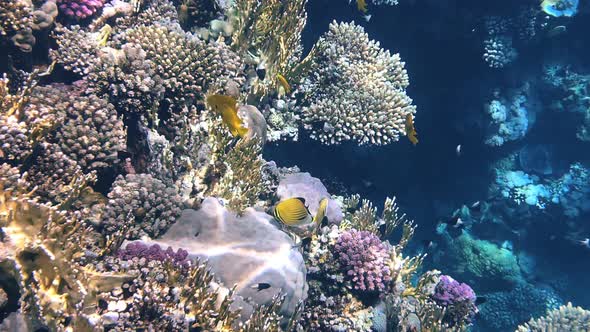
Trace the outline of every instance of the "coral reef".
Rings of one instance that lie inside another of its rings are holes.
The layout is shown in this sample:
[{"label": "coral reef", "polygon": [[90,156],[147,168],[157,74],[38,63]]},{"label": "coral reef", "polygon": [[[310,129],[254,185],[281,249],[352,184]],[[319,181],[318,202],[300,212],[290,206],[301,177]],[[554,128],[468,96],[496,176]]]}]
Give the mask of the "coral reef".
[{"label": "coral reef", "polygon": [[534,123],[536,109],[531,96],[527,92],[529,88],[526,84],[520,89],[513,91],[507,96],[502,95],[499,91],[494,92],[495,98],[485,105],[485,111],[489,118],[489,122],[485,144],[492,146],[500,146],[508,142],[522,139],[527,133]]},{"label": "coral reef", "polygon": [[81,20],[86,18],[96,13],[97,10],[101,9],[104,5],[104,0],[57,0],[57,4],[60,10],[60,12],[67,16],[76,20]]},{"label": "coral reef", "polygon": [[101,52],[100,59],[90,69],[85,79],[87,86],[87,92],[103,97],[108,97],[110,102],[120,111],[129,114],[142,112],[144,116],[155,118],[152,114],[156,111],[164,95],[164,85],[160,77],[156,72],[156,68],[152,61],[146,59],[146,52],[134,44],[124,44],[120,50],[113,49],[105,52]]},{"label": "coral reef", "polygon": [[180,215],[183,204],[177,190],[174,186],[168,186],[161,181],[148,174],[129,174],[124,177],[120,176],[116,179],[109,194],[107,203],[99,209],[100,217],[97,221],[101,230],[108,234],[116,232],[122,228],[126,229],[127,238],[138,238],[144,235],[157,236],[162,234]]},{"label": "coral reef", "polygon": [[444,256],[439,259],[444,260],[444,264],[458,277],[472,284],[478,283],[478,289],[483,291],[502,290],[510,289],[524,281],[521,271],[515,256],[511,251],[500,247],[488,241],[476,239],[467,233],[463,233],[462,235],[454,239],[449,240],[451,244]]},{"label": "coral reef", "polygon": [[300,106],[301,118],[311,137],[325,144],[335,144],[347,141],[354,141],[361,145],[366,144],[380,145],[397,141],[400,135],[405,135],[405,123],[407,117],[413,117],[416,110],[405,90],[409,84],[408,75],[398,54],[393,55],[379,47],[379,43],[370,40],[363,28],[353,23],[340,23],[332,22],[327,33],[323,35],[315,45],[309,57],[308,71],[310,75],[304,78],[299,88],[304,96]]},{"label": "coral reef", "polygon": [[584,309],[580,307],[574,307],[570,302],[568,304],[548,312],[546,316],[536,319],[532,319],[528,322],[518,327],[517,332],[523,332],[550,331],[582,331],[590,329],[590,311]]},{"label": "coral reef", "polygon": [[[321,199],[326,197],[330,198],[330,195],[325,187],[319,179],[313,177],[308,173],[302,173],[299,172],[287,174],[280,178],[276,192],[276,193],[280,201],[291,197],[300,197],[305,199],[307,207],[312,215],[316,215]],[[343,218],[343,214],[340,206],[334,199],[330,199],[326,211],[326,216],[330,223],[339,224]]]},{"label": "coral reef", "polygon": [[555,295],[554,291],[548,289],[538,288],[529,284],[523,284],[508,292],[501,292],[486,294],[487,302],[480,306],[481,322],[486,326],[498,331],[512,330],[532,316],[536,316],[541,315],[547,311],[556,308],[561,304],[561,300]]},{"label": "coral reef", "polygon": [[[287,319],[296,312],[299,302],[305,300],[307,296],[306,269],[301,254],[295,249],[292,240],[275,226],[270,215],[248,208],[241,217],[225,209],[216,198],[207,198],[202,202],[200,210],[185,210],[176,223],[159,239],[148,242],[159,244],[163,247],[182,248],[188,252],[188,257],[192,259],[197,257],[202,260],[206,260],[219,283],[227,287],[235,285],[232,308],[241,307],[241,316],[244,322],[255,310],[257,305],[269,305],[277,294],[286,297],[279,312]],[[267,288],[259,285],[269,285]]]},{"label": "coral reef", "polygon": [[476,300],[476,295],[472,288],[468,285],[464,283],[460,283],[451,277],[446,275],[442,275],[435,289],[435,293],[432,295],[432,299],[438,304],[446,308],[445,316],[444,320],[449,322],[451,326],[460,325],[463,323],[459,319],[467,319],[467,322],[472,321],[478,312],[478,310],[475,304]]},{"label": "coral reef", "polygon": [[358,231],[353,229],[340,234],[334,247],[336,256],[341,266],[346,272],[346,276],[351,280],[354,289],[362,291],[368,291],[385,292],[387,289],[387,285],[391,279],[391,272],[386,263],[388,256],[388,249],[375,234],[368,231]]}]

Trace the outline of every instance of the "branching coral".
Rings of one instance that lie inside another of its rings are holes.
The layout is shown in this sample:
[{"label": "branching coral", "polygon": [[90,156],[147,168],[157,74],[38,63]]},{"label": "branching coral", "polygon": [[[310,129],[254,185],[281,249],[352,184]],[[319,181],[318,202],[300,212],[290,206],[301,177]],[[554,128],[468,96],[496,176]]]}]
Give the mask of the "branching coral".
[{"label": "branching coral", "polygon": [[58,47],[54,50],[50,50],[50,55],[52,59],[58,63],[63,65],[65,69],[82,74],[88,73],[90,67],[99,61],[100,57],[98,56],[100,48],[98,34],[94,34],[87,31],[76,25],[66,27],[58,25],[55,30],[54,37]]},{"label": "branching coral", "polygon": [[146,52],[136,45],[124,44],[121,50],[112,49],[102,53],[99,60],[90,70],[85,79],[88,86],[87,91],[102,97],[108,97],[110,102],[120,111],[127,114],[137,113],[155,118],[152,113],[156,111],[163,96],[164,90],[163,82],[155,70],[155,66],[150,60],[146,60]]},{"label": "branching coral", "polygon": [[61,12],[67,16],[74,19],[79,20],[84,19],[94,14],[96,11],[101,9],[104,5],[104,0],[57,0],[57,3]]},{"label": "branching coral", "polygon": [[[388,238],[394,230],[400,225],[407,225],[411,227],[413,223],[407,220],[405,214],[399,214],[399,208],[396,203],[396,198],[386,198],[381,216],[377,218],[377,208],[373,207],[369,200],[360,200],[360,196],[354,195],[345,199],[344,205],[346,213],[341,228],[351,228],[363,231],[368,231],[383,238]],[[406,245],[403,243],[402,247]]]},{"label": "branching coral", "polygon": [[[451,277],[446,275],[442,275],[431,298],[438,304],[446,308],[445,317],[444,321],[448,323],[451,326],[461,325],[465,323],[469,323],[474,318],[478,311],[475,305],[476,297],[475,293],[471,287],[464,283],[460,283]],[[466,320],[464,322],[460,320]]]},{"label": "branching coral", "polygon": [[353,229],[345,232],[340,235],[334,247],[335,253],[347,276],[352,282],[354,289],[362,291],[371,291],[384,292],[388,289],[388,285],[391,280],[391,272],[387,264],[388,254],[388,249],[375,234],[365,231],[358,231]]},{"label": "branching coral", "polygon": [[[30,328],[46,326],[53,330],[64,330],[68,328],[78,330],[87,330],[90,325],[88,316],[95,301],[96,294],[101,291],[108,291],[114,280],[121,280],[113,276],[94,274],[77,263],[85,254],[86,249],[96,240],[96,234],[76,217],[52,206],[36,203],[31,195],[4,189],[4,183],[0,183],[0,224],[4,241],[10,245],[10,249],[0,253],[0,269],[5,273],[15,275],[21,289],[21,311],[28,314]],[[70,189],[71,199],[75,199],[77,194],[81,192],[89,178],[80,178]]]},{"label": "branching coral", "polygon": [[63,112],[63,122],[55,134],[55,141],[66,155],[79,164],[85,172],[110,167],[118,161],[118,152],[124,151],[126,134],[123,128],[123,123],[112,106],[104,100],[93,95],[84,96],[76,94],[74,90],[69,98],[70,106],[57,112]]},{"label": "branching coral", "polygon": [[206,43],[196,37],[181,30],[179,26],[171,25],[156,25],[147,26],[143,25],[127,30],[121,38],[122,41],[135,44],[143,49],[146,53],[146,59],[151,61],[155,66],[156,71],[164,81],[165,93],[165,98],[178,108],[192,104],[196,99],[201,99],[208,87],[214,84],[223,85],[224,80],[232,79],[238,82],[244,81],[241,76],[242,64],[239,58],[229,50],[225,44],[213,42]]},{"label": "branching coral", "polygon": [[279,86],[280,77],[290,77],[291,72],[297,63],[301,52],[301,34],[306,22],[307,14],[305,10],[306,0],[285,1],[277,0],[264,1],[248,0],[236,0],[230,9],[230,21],[235,29],[232,38],[232,47],[243,55],[253,51],[254,61],[265,68],[265,77],[255,82],[253,94],[262,95]]},{"label": "branching coral", "polygon": [[300,88],[304,100],[301,106],[302,120],[312,137],[326,144],[335,144],[347,141],[354,141],[361,145],[368,144],[382,145],[397,141],[400,135],[406,135],[405,123],[408,116],[413,116],[416,110],[405,90],[409,84],[408,75],[398,54],[392,55],[387,51],[379,47],[379,43],[370,40],[362,27],[351,23],[340,23],[332,22],[329,31],[319,39],[312,52],[308,73]]},{"label": "branching coral", "polygon": [[532,319],[528,322],[518,327],[517,332],[530,332],[553,331],[586,331],[590,330],[590,311],[584,309],[580,307],[574,307],[570,302],[568,304],[548,312],[546,316],[536,319]]},{"label": "branching coral", "polygon": [[180,214],[182,203],[177,191],[176,187],[166,185],[159,180],[148,174],[129,174],[125,177],[120,176],[116,179],[108,196],[108,203],[103,208],[100,226],[105,233],[112,234],[122,227],[126,229],[127,238],[137,238],[143,235],[157,236],[163,233],[169,225],[173,223]]},{"label": "branching coral", "polygon": [[260,140],[256,137],[249,140],[241,140],[227,151],[231,136],[227,130],[221,126],[221,122],[214,122],[210,130],[210,136],[213,153],[213,168],[210,170],[211,174],[217,173],[218,182],[213,184],[212,195],[225,199],[230,210],[234,211],[240,214],[248,207],[255,206],[264,190],[262,174],[262,168],[264,161],[261,156]]}]

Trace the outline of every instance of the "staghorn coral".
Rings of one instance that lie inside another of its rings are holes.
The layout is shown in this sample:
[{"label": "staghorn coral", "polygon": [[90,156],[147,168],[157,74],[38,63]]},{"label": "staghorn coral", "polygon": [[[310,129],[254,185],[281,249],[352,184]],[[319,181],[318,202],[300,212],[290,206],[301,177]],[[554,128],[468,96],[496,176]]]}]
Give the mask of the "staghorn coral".
[{"label": "staghorn coral", "polygon": [[104,6],[104,0],[56,0],[60,10],[60,12],[69,17],[76,20],[81,20],[93,15]]},{"label": "staghorn coral", "polygon": [[100,59],[89,71],[85,79],[87,83],[87,92],[103,97],[108,97],[110,102],[120,111],[126,114],[137,113],[148,116],[158,109],[160,101],[163,97],[164,89],[163,83],[160,77],[155,71],[155,65],[150,61],[145,59],[146,53],[139,46],[126,44],[119,50],[111,49],[101,54]]},{"label": "staghorn coral", "polygon": [[264,161],[261,156],[261,151],[260,140],[256,137],[249,140],[241,140],[232,148],[228,150],[226,146],[230,145],[231,136],[228,131],[219,121],[213,123],[210,129],[210,143],[213,153],[212,161],[213,167],[209,172],[219,179],[213,186],[211,190],[212,195],[226,200],[229,209],[240,214],[248,207],[254,206],[259,200],[264,190],[262,175],[262,168]]},{"label": "staghorn coral", "polygon": [[252,0],[236,0],[229,10],[229,20],[233,27],[232,48],[245,57],[249,53],[254,55],[253,62],[264,67],[266,73],[264,78],[255,81],[252,92],[259,97],[268,93],[279,86],[279,75],[290,78],[301,53],[301,35],[307,19],[307,14],[305,10],[306,0],[283,1],[279,0],[260,1]]},{"label": "staghorn coral", "polygon": [[135,276],[109,293],[101,295],[99,317],[101,322],[115,331],[128,331],[146,328],[158,331],[184,331],[190,328],[207,331],[218,330],[232,330],[232,324],[237,318],[238,314],[229,308],[233,291],[224,289],[214,282],[213,276],[206,264],[196,261],[185,261],[181,264],[177,264],[170,260],[161,260],[157,257],[129,255],[121,255],[114,257],[106,257],[104,261],[96,263],[95,268],[102,273],[115,273]]},{"label": "staghorn coral", "polygon": [[340,235],[334,247],[335,253],[347,276],[351,281],[355,290],[384,292],[388,290],[388,285],[391,280],[391,272],[386,263],[389,256],[387,246],[383,244],[379,238],[371,232],[365,231],[358,231],[353,229],[345,232]]},{"label": "staghorn coral", "polygon": [[353,141],[361,145],[370,144],[378,145],[387,144],[398,140],[400,135],[405,135],[405,121],[408,116],[413,116],[416,110],[405,91],[409,83],[408,76],[398,54],[392,55],[387,51],[380,48],[378,42],[371,41],[362,27],[351,23],[340,23],[332,22],[327,33],[323,35],[315,45],[312,53],[308,72],[309,76],[304,79],[300,87],[303,99],[300,109],[305,128],[309,130],[311,137],[325,144],[336,144],[346,141]]},{"label": "staghorn coral", "polygon": [[580,307],[574,307],[569,301],[567,304],[548,312],[546,316],[536,319],[532,319],[528,322],[518,327],[517,332],[531,332],[554,331],[586,331],[590,330],[590,311],[584,309]]},{"label": "staghorn coral", "polygon": [[[345,215],[341,228],[351,228],[363,231],[368,231],[385,239],[389,237],[395,228],[402,224],[405,229],[413,228],[413,221],[406,220],[406,214],[399,214],[399,208],[396,203],[396,198],[386,198],[381,216],[377,217],[377,208],[373,207],[372,203],[368,200],[360,200],[360,195],[354,195],[345,199],[344,204]],[[406,240],[402,239],[402,246],[405,246]]]},{"label": "staghorn coral", "polygon": [[100,230],[108,234],[112,234],[122,227],[126,229],[125,238],[138,238],[144,235],[157,236],[163,233],[176,219],[180,215],[182,203],[175,186],[168,186],[161,181],[148,174],[128,174],[124,177],[118,176],[109,192],[107,205],[101,208],[102,212],[99,223]]},{"label": "staghorn coral", "polygon": [[174,106],[180,109],[184,105],[191,105],[196,99],[201,99],[209,86],[217,84],[222,85],[226,79],[231,79],[237,82],[243,82],[241,71],[243,66],[240,59],[228,49],[225,44],[213,42],[207,43],[192,35],[184,32],[178,25],[160,25],[156,24],[148,26],[143,25],[127,30],[121,37],[121,41],[136,44],[146,52],[146,59],[152,61],[157,72],[163,80],[165,89],[165,98],[171,102]]}]

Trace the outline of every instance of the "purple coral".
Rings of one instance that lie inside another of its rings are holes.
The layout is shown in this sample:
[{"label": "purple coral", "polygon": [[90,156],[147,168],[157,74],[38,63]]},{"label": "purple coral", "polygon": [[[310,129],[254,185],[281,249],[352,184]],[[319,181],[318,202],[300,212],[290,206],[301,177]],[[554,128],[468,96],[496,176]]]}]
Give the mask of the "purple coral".
[{"label": "purple coral", "polygon": [[340,235],[335,246],[335,253],[339,262],[346,273],[353,283],[355,289],[363,291],[375,291],[382,292],[387,290],[391,279],[391,272],[386,263],[389,256],[389,251],[386,245],[373,233],[366,231],[360,231],[352,229]]},{"label": "purple coral", "polygon": [[98,10],[102,8],[104,4],[104,0],[57,0],[57,3],[61,12],[70,17],[79,20],[86,18],[94,14]]},{"label": "purple coral", "polygon": [[446,275],[442,275],[438,284],[436,285],[435,292],[432,296],[432,299],[440,305],[447,307],[444,319],[452,325],[456,325],[460,322],[470,322],[477,312],[478,310],[475,304],[476,300],[476,295],[472,288],[467,284],[458,282],[451,277]]},{"label": "purple coral", "polygon": [[175,252],[170,246],[165,251],[157,244],[149,245],[139,241],[134,242],[128,243],[124,249],[120,249],[118,253],[119,258],[125,260],[130,260],[134,258],[145,258],[150,261],[154,260],[162,262],[166,261],[170,261],[176,264],[185,266],[189,264],[188,256],[188,252],[180,248]]}]

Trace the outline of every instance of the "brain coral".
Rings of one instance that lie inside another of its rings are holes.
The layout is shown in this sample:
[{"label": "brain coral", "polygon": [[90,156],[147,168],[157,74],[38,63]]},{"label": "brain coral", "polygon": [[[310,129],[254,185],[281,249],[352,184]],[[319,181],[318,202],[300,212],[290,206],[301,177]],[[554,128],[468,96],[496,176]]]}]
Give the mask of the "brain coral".
[{"label": "brain coral", "polygon": [[[270,215],[249,208],[239,217],[222,206],[216,198],[205,198],[199,210],[184,210],[176,223],[159,239],[149,242],[158,244],[162,247],[183,248],[187,251],[190,259],[197,258],[205,260],[218,280],[227,288],[237,284],[233,307],[241,307],[242,319],[249,317],[257,305],[269,305],[274,296],[280,293],[287,297],[280,311],[287,319],[294,313],[299,302],[305,300],[307,296],[306,269],[303,258],[297,249],[293,249],[294,243],[290,237],[275,226]],[[261,284],[271,286],[260,289]]]},{"label": "brain coral", "polygon": [[408,75],[398,54],[393,55],[380,47],[378,42],[370,40],[362,27],[353,23],[340,23],[332,22],[327,33],[323,35],[315,45],[311,62],[310,75],[304,79],[300,88],[304,96],[304,101],[301,107],[302,119],[311,136],[325,144],[335,144],[345,141],[354,141],[362,145],[367,144],[383,145],[398,140],[400,134],[405,136],[405,123],[408,116],[413,116],[416,110],[405,90],[409,84]]}]

